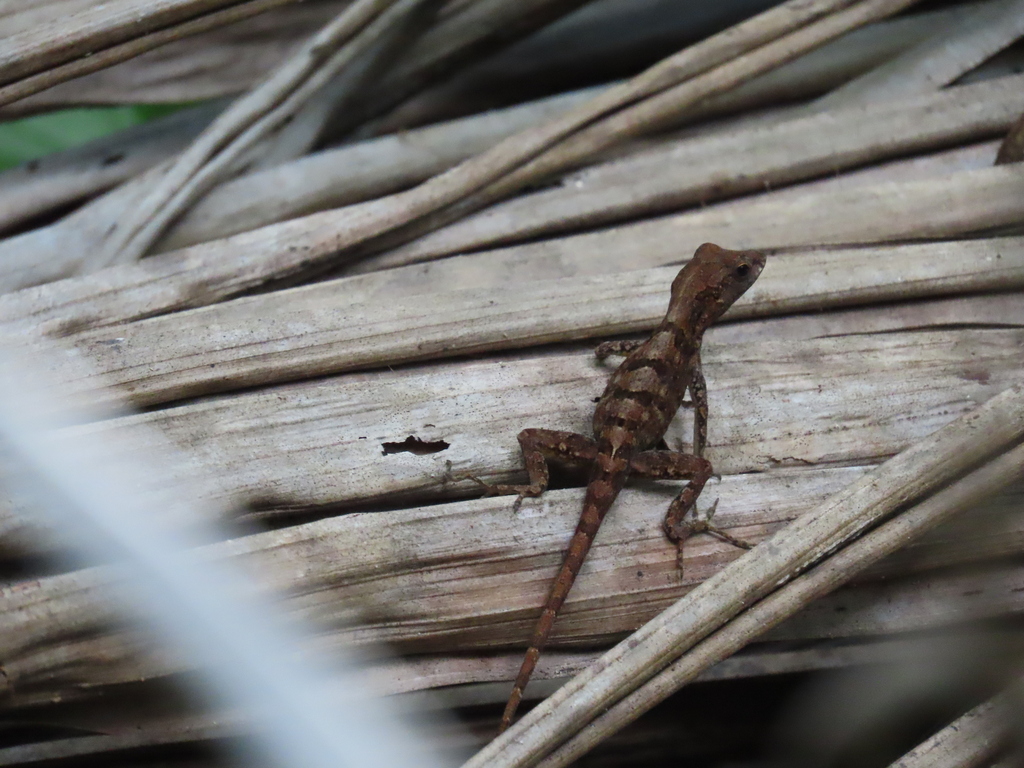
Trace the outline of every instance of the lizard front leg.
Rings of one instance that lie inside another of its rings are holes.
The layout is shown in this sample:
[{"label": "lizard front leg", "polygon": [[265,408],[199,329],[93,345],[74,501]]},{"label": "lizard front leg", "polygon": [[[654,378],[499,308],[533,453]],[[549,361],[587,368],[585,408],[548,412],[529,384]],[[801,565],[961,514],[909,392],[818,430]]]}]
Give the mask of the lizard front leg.
[{"label": "lizard front leg", "polygon": [[571,432],[533,428],[524,430],[517,436],[524,458],[529,481],[528,485],[488,484],[476,478],[471,478],[486,489],[486,495],[518,495],[514,508],[518,509],[523,498],[540,496],[548,487],[549,477],[548,461],[556,461],[570,466],[592,464],[598,455],[597,444],[593,439]]},{"label": "lizard front leg", "polygon": [[627,355],[642,345],[645,340],[615,340],[603,342],[596,347],[595,352],[595,356],[602,361],[612,355]]}]

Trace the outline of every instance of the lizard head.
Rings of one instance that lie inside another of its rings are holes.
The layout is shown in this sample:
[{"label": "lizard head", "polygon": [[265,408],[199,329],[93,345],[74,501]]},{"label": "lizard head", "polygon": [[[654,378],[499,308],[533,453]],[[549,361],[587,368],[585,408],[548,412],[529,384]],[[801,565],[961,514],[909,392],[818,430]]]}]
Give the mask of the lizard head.
[{"label": "lizard head", "polygon": [[766,258],[764,254],[752,250],[736,251],[725,249],[709,242],[698,247],[693,257],[680,271],[673,282],[669,314],[679,320],[684,318],[695,331],[702,331],[714,322],[753,284],[765,266]]}]

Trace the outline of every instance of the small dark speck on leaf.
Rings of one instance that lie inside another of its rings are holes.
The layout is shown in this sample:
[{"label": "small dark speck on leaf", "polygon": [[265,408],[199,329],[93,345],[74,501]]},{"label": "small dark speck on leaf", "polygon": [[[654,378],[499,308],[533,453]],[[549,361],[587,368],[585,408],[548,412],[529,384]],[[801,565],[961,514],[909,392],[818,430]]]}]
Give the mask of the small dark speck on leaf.
[{"label": "small dark speck on leaf", "polygon": [[417,455],[425,455],[442,451],[447,449],[450,444],[443,440],[431,441],[426,441],[410,435],[406,440],[399,442],[386,442],[382,443],[383,455],[405,452],[411,453]]},{"label": "small dark speck on leaf", "polygon": [[116,164],[122,161],[125,157],[124,153],[114,153],[116,154],[109,155],[103,158],[101,162],[101,166],[108,166]]}]

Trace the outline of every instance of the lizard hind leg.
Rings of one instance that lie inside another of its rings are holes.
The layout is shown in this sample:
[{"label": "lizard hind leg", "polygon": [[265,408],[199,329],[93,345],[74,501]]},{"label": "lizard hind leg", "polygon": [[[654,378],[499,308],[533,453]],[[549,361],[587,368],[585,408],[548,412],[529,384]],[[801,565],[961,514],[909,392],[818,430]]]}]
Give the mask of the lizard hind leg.
[{"label": "lizard hind leg", "polygon": [[597,444],[593,439],[577,433],[535,428],[522,430],[518,437],[526,467],[529,483],[524,485],[500,484],[488,484],[474,477],[468,476],[485,489],[485,495],[517,495],[514,510],[518,508],[524,498],[540,496],[547,488],[549,481],[548,461],[552,461],[571,466],[592,464],[598,453]]},{"label": "lizard hind leg", "polygon": [[688,535],[689,531],[682,525],[686,515],[693,507],[704,486],[711,476],[713,471],[710,462],[696,455],[664,450],[648,450],[635,455],[630,462],[631,473],[641,476],[656,479],[689,479],[688,483],[671,503],[664,524],[665,532],[672,541],[678,541],[681,536]]},{"label": "lizard hind leg", "polygon": [[682,572],[684,542],[690,537],[702,533],[708,533],[741,548],[748,549],[753,545],[734,537],[711,523],[718,504],[717,499],[703,520],[696,516],[696,501],[706,483],[713,475],[711,464],[704,458],[690,454],[659,450],[638,453],[631,461],[631,471],[637,475],[657,479],[690,479],[688,483],[671,503],[663,525],[667,536],[677,547],[677,568]]}]

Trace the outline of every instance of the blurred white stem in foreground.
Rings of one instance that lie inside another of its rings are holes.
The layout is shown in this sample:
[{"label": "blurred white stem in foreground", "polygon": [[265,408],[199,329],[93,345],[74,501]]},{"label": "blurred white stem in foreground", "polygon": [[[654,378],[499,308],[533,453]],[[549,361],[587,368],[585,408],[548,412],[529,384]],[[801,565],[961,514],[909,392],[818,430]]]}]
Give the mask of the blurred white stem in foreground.
[{"label": "blurred white stem in foreground", "polygon": [[[82,429],[57,431],[62,427],[95,419],[97,415],[73,411],[67,405],[71,398],[20,355],[0,345],[0,462],[18,494],[46,513],[88,562],[116,562],[131,577],[123,580],[119,595],[202,669],[209,693],[220,703],[248,713],[251,725],[248,759],[293,768],[337,768],[341,766],[430,766],[439,764],[381,699],[372,698],[358,681],[352,661],[333,656],[329,670],[298,659],[299,640],[294,622],[286,627],[274,605],[255,598],[255,587],[230,569],[188,551],[201,542],[182,534],[180,525],[154,512],[192,505],[195,519],[217,519],[176,478],[189,476],[171,469],[183,459],[170,447],[159,455],[142,455],[111,439]],[[209,530],[206,540],[226,537]],[[338,690],[347,692],[339,702]]]}]

